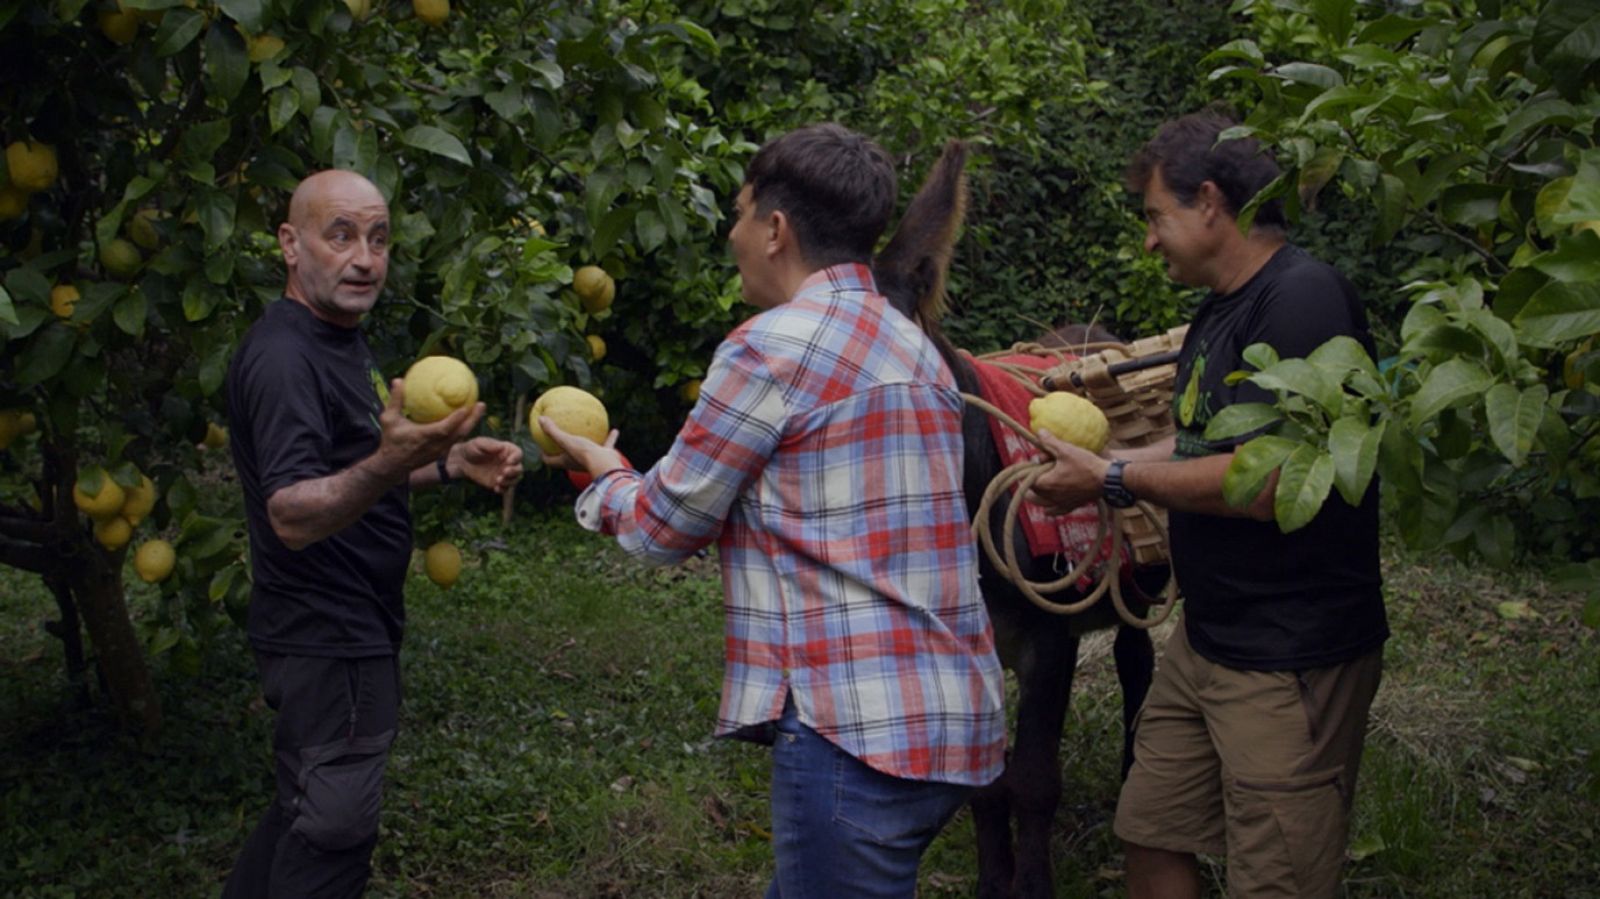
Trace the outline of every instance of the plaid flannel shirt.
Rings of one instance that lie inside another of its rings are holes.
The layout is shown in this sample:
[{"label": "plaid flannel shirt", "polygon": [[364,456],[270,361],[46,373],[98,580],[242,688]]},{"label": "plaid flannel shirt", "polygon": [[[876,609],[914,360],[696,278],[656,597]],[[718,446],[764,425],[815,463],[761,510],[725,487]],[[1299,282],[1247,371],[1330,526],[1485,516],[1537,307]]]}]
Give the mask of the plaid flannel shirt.
[{"label": "plaid flannel shirt", "polygon": [[725,590],[725,675],[716,733],[746,736],[781,716],[786,691],[792,691],[801,722],[876,770],[904,778],[983,786],[1001,773],[1004,749],[1003,684],[990,623],[978,589],[976,552],[962,494],[961,397],[937,350],[915,324],[889,306],[863,265],[841,265],[812,274],[789,302],[759,314],[734,330],[718,348],[697,403],[668,454],[646,474],[620,470],[596,480],[577,503],[582,524],[616,536],[627,553],[655,564],[675,563],[716,540]]}]

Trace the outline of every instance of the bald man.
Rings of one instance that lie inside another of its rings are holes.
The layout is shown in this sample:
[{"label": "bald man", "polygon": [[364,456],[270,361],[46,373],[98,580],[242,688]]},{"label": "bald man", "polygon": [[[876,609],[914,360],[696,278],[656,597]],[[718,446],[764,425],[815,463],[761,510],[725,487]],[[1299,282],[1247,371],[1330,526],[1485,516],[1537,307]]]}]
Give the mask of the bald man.
[{"label": "bald man", "polygon": [[403,383],[396,379],[386,388],[359,326],[381,293],[387,272],[390,226],[387,204],[375,185],[352,171],[325,171],[304,179],[292,196],[288,220],[276,232],[288,274],[283,298],[269,306],[246,335],[231,361],[226,384],[232,451],[244,497],[250,537],[253,582],[247,629],[267,702],[278,713],[273,737],[277,795],[246,844],[224,888],[223,897],[340,897],[361,895],[369,878],[388,751],[395,736],[400,694],[397,660],[404,625],[403,585],[412,550],[409,489],[465,479],[498,493],[513,485],[522,472],[522,451],[512,443],[468,435],[484,412],[481,403],[424,426],[402,416]]}]

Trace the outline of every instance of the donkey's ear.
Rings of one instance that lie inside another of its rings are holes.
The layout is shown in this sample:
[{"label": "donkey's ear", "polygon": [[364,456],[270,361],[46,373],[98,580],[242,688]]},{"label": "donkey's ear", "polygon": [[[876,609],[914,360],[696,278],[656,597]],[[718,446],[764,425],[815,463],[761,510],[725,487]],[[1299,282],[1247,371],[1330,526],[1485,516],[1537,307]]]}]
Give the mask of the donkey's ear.
[{"label": "donkey's ear", "polygon": [[885,282],[910,291],[911,296],[889,296],[898,308],[910,311],[925,321],[938,321],[947,311],[944,289],[945,278],[966,208],[967,196],[965,173],[966,145],[953,139],[947,145],[907,208],[894,235],[874,262]]}]

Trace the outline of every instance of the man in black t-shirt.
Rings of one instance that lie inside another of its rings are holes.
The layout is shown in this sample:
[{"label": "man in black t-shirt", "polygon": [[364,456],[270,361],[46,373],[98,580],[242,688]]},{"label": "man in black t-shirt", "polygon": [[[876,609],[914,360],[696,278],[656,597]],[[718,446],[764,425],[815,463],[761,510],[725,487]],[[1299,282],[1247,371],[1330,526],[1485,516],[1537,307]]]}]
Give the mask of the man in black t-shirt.
[{"label": "man in black t-shirt", "polygon": [[1247,508],[1233,508],[1223,499],[1222,478],[1244,437],[1219,443],[1205,440],[1206,423],[1229,404],[1275,401],[1269,391],[1227,375],[1246,368],[1241,352],[1254,342],[1270,343],[1282,358],[1303,357],[1334,336],[1352,336],[1372,354],[1373,343],[1355,290],[1337,271],[1286,242],[1281,206],[1263,203],[1247,233],[1239,231],[1238,212],[1279,170],[1253,139],[1217,141],[1232,120],[1202,112],[1167,123],[1130,164],[1126,185],[1145,199],[1147,251],[1161,252],[1175,281],[1211,290],[1196,312],[1178,360],[1173,407],[1177,436],[1161,445],[1102,458],[1040,433],[1057,462],[1034,486],[1035,500],[1061,512],[1101,497],[1120,507],[1142,498],[1168,509],[1173,567],[1185,597],[1183,621],[1170,638],[1136,725],[1135,760],[1119,800],[1114,830],[1124,842],[1131,897],[1199,897],[1196,852],[1227,856],[1230,896],[1331,897],[1337,892],[1367,714],[1381,674],[1381,647],[1388,635],[1379,572],[1376,484],[1356,507],[1334,492],[1308,526],[1284,535],[1273,518],[1277,472]]},{"label": "man in black t-shirt", "polygon": [[389,747],[395,737],[400,692],[396,659],[404,626],[403,584],[412,549],[409,489],[464,478],[499,493],[516,482],[522,471],[522,453],[516,445],[484,437],[465,439],[485,410],[481,403],[426,426],[412,423],[402,415],[403,382],[384,384],[359,327],[386,281],[389,228],[387,204],[375,185],[351,171],[325,171],[300,183],[277,235],[287,271],[286,290],[244,337],[231,362],[226,385],[232,452],[246,503],[253,581],[247,628],[268,704],[278,713],[273,737],[277,794],[243,849],[222,894],[233,898],[360,896],[368,881]]}]

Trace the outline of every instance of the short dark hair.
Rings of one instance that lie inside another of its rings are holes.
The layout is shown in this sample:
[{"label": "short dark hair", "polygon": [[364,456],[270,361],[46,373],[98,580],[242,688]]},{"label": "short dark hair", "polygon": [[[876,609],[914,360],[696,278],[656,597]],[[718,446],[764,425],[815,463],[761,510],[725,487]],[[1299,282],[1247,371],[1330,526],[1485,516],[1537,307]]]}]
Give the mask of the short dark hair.
[{"label": "short dark hair", "polygon": [[[1254,195],[1281,174],[1279,166],[1254,138],[1231,139],[1218,143],[1217,138],[1223,131],[1238,124],[1232,117],[1216,109],[1207,109],[1167,122],[1133,157],[1124,175],[1124,184],[1130,192],[1143,193],[1158,169],[1166,186],[1183,206],[1190,207],[1202,183],[1209,180],[1216,184],[1235,218]],[[1274,199],[1260,205],[1252,224],[1280,229],[1287,227],[1281,199]]]},{"label": "short dark hair", "polygon": [[744,183],[750,186],[753,206],[762,213],[783,210],[796,234],[802,256],[808,264],[821,267],[848,262],[870,263],[877,242],[887,226],[896,202],[896,174],[888,154],[873,141],[836,123],[806,125],[763,144],[746,170]]}]

